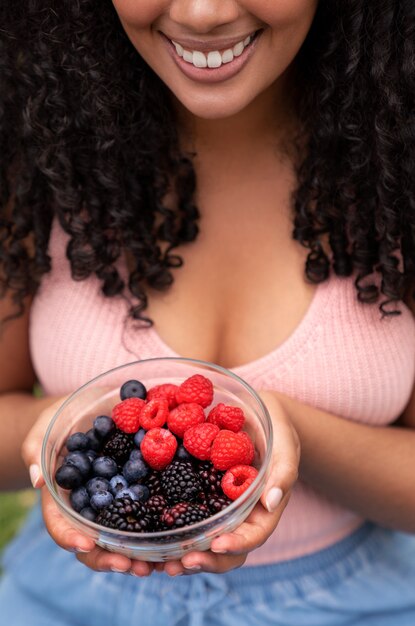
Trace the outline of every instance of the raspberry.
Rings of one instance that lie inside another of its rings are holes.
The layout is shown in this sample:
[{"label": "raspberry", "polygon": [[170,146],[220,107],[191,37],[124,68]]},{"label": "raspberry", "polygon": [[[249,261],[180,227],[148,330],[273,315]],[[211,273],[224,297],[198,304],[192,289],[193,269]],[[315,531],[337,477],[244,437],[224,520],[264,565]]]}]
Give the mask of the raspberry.
[{"label": "raspberry", "polygon": [[219,431],[219,427],[214,424],[201,423],[187,429],[185,433],[184,432],[183,444],[187,451],[196,458],[202,460],[209,460],[211,453],[211,447],[214,439]]},{"label": "raspberry", "polygon": [[250,465],[254,458],[254,447],[252,442],[248,435],[244,432],[235,433],[229,430],[220,430],[213,443],[211,449],[211,460],[215,468],[221,470],[227,470],[235,465]]},{"label": "raspberry", "polygon": [[198,404],[202,407],[205,408],[210,405],[213,399],[213,386],[211,381],[205,377],[199,374],[196,374],[185,380],[180,386],[176,394],[176,399],[178,404],[185,403],[194,403]]},{"label": "raspberry", "polygon": [[198,477],[194,471],[191,463],[187,461],[174,461],[166,467],[161,476],[161,482],[163,493],[170,504],[174,504],[183,501],[193,501],[197,499],[199,494],[202,490],[202,486]]},{"label": "raspberry", "polygon": [[113,407],[112,416],[113,420],[119,429],[127,433],[135,433],[139,428],[139,417],[142,410],[146,403],[140,398],[133,397],[122,401]]},{"label": "raspberry", "polygon": [[218,425],[220,429],[225,429],[237,432],[241,430],[245,421],[245,417],[243,411],[239,407],[223,404],[225,403],[220,403],[213,408],[212,408],[207,417],[207,422]]},{"label": "raspberry", "polygon": [[187,502],[181,502],[172,507],[165,510],[161,518],[164,525],[168,528],[177,528],[194,524],[207,518],[209,514],[207,507],[203,505],[192,504]]},{"label": "raspberry", "polygon": [[222,478],[222,487],[224,494],[232,500],[236,500],[252,483],[258,474],[258,470],[250,465],[244,465],[237,465],[229,469]]},{"label": "raspberry", "polygon": [[169,414],[168,407],[168,402],[166,398],[158,397],[149,401],[142,409],[139,418],[140,425],[143,429],[148,430],[152,428],[161,427],[166,423]]},{"label": "raspberry", "polygon": [[190,427],[205,422],[205,415],[203,409],[199,404],[193,403],[185,403],[180,405],[171,411],[168,417],[167,422],[169,430],[178,436],[182,438],[186,430]]},{"label": "raspberry", "polygon": [[148,465],[153,469],[160,470],[165,468],[172,460],[175,454],[177,447],[177,441],[173,434],[166,429],[160,428],[153,428],[148,431],[142,440],[140,448],[144,458]]},{"label": "raspberry", "polygon": [[176,394],[179,388],[177,385],[169,383],[158,385],[148,390],[147,396],[147,400],[149,401],[155,398],[161,397],[167,399],[168,403],[168,407],[170,410],[177,407]]}]

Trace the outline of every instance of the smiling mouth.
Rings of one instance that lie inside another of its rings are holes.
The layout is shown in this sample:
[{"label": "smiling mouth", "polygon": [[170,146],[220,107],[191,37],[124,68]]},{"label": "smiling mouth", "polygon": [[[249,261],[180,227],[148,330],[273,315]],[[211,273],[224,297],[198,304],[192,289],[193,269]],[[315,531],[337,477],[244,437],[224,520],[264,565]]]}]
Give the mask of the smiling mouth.
[{"label": "smiling mouth", "polygon": [[231,47],[220,50],[212,50],[208,52],[204,52],[197,50],[188,50],[179,43],[173,40],[169,39],[177,54],[181,59],[199,69],[209,69],[220,68],[222,65],[230,63],[237,57],[241,56],[245,49],[249,47],[262,31],[262,28],[248,36]]}]

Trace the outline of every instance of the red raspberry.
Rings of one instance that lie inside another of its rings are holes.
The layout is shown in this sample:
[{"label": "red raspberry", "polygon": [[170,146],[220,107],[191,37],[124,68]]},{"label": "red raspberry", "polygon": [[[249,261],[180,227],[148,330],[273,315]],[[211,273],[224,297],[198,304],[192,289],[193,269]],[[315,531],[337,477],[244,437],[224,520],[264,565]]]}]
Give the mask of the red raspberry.
[{"label": "red raspberry", "polygon": [[213,399],[213,385],[211,381],[202,375],[196,374],[185,380],[180,386],[176,394],[176,399],[178,404],[185,403],[196,403],[205,408],[210,405]]},{"label": "red raspberry", "polygon": [[214,424],[201,423],[187,429],[184,434],[183,443],[184,446],[189,453],[198,459],[203,460],[210,460],[211,450],[212,443],[219,431],[219,427]]},{"label": "red raspberry", "polygon": [[157,470],[162,470],[173,460],[177,447],[177,441],[173,434],[166,429],[162,428],[151,428],[145,435],[140,445],[140,448],[144,459],[151,468]]},{"label": "red raspberry", "polygon": [[252,483],[258,474],[258,470],[250,465],[241,465],[243,464],[234,466],[226,471],[222,479],[221,484],[224,494],[232,500],[236,500]]},{"label": "red raspberry", "polygon": [[245,417],[241,408],[235,406],[227,405],[220,403],[213,408],[212,408],[208,415],[207,420],[210,423],[218,425],[220,429],[225,429],[237,432],[241,430],[245,421]]},{"label": "red raspberry", "polygon": [[169,428],[171,432],[182,438],[185,432],[190,427],[205,422],[205,415],[203,409],[199,404],[193,403],[183,403],[171,411],[167,419],[168,428]]},{"label": "red raspberry", "polygon": [[162,397],[156,397],[148,402],[143,408],[139,416],[140,425],[143,429],[148,430],[152,428],[161,427],[166,423],[169,414],[168,407],[168,400]]},{"label": "red raspberry", "polygon": [[136,397],[133,397],[126,399],[114,406],[111,417],[119,429],[127,433],[136,433],[140,426],[139,418],[142,410],[145,405],[144,400]]},{"label": "red raspberry", "polygon": [[216,469],[223,470],[227,470],[236,465],[250,465],[254,458],[254,446],[249,436],[244,432],[235,433],[229,430],[220,430],[213,443],[211,449],[211,461]]},{"label": "red raspberry", "polygon": [[170,410],[177,407],[176,394],[179,388],[178,386],[174,384],[167,383],[158,385],[148,390],[147,395],[147,401],[160,397],[166,398],[168,402],[168,407]]}]

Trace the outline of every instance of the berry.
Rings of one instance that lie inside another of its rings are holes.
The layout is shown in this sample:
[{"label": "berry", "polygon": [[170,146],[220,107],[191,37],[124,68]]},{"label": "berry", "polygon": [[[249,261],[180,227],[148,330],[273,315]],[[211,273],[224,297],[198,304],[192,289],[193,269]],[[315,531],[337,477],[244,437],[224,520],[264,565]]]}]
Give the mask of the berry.
[{"label": "berry", "polygon": [[115,406],[112,411],[112,419],[120,430],[127,433],[136,433],[139,428],[140,424],[139,420],[141,411],[145,405],[144,400],[134,397],[122,401]]},{"label": "berry", "polygon": [[120,491],[128,487],[128,485],[127,481],[124,477],[124,476],[118,474],[114,476],[113,476],[110,481],[110,486],[111,492],[115,495]]},{"label": "berry", "polygon": [[213,399],[213,386],[211,381],[205,377],[199,374],[196,374],[187,379],[180,385],[176,395],[176,400],[178,404],[185,403],[196,403],[205,408],[210,405]]},{"label": "berry", "polygon": [[192,456],[190,454],[183,445],[184,444],[180,444],[177,449],[175,457],[176,459],[181,460],[189,461],[192,460]]},{"label": "berry", "polygon": [[161,479],[161,472],[157,471],[153,471],[150,475],[145,482],[146,485],[149,489],[151,497],[152,496],[158,495],[162,494]]},{"label": "berry", "polygon": [[177,404],[176,398],[176,394],[179,388],[177,385],[167,383],[165,384],[157,385],[149,390],[147,396],[147,401],[151,400],[155,398],[161,397],[167,399],[168,403],[168,407],[170,410],[176,407],[178,403]]},{"label": "berry", "polygon": [[121,467],[129,458],[130,454],[134,447],[133,436],[117,429],[111,433],[103,447],[102,452],[103,455],[112,457]]},{"label": "berry", "polygon": [[235,406],[225,405],[224,403],[220,403],[213,408],[212,408],[207,417],[207,422],[217,425],[220,429],[225,429],[237,432],[241,430],[245,421],[245,417],[241,408]]},{"label": "berry", "polygon": [[139,448],[144,437],[146,433],[146,431],[142,428],[140,428],[135,434],[133,440],[135,445]]},{"label": "berry", "polygon": [[120,499],[128,497],[129,498],[134,501],[139,500],[137,496],[133,491],[133,490],[128,487],[120,490],[115,494],[115,499]]},{"label": "berry", "polygon": [[68,464],[64,464],[56,471],[55,478],[57,484],[61,487],[65,489],[73,489],[78,487],[82,485],[84,481],[84,478],[81,472],[73,465]]},{"label": "berry", "polygon": [[183,445],[190,454],[196,458],[202,460],[209,460],[211,455],[211,447],[213,442],[219,431],[219,427],[215,424],[201,423],[187,429],[184,434],[183,441]]},{"label": "berry", "polygon": [[203,489],[205,493],[208,497],[211,495],[222,495],[221,481],[224,474],[224,472],[216,469],[213,466],[210,462],[205,462],[198,465],[197,471],[199,478],[201,481]]},{"label": "berry", "polygon": [[108,436],[114,429],[115,425],[112,419],[108,416],[104,415],[100,415],[94,419],[93,426],[95,432],[98,437],[103,438]]},{"label": "berry", "polygon": [[64,459],[64,464],[72,465],[78,469],[85,479],[89,475],[92,466],[87,454],[80,451],[74,451],[68,453]]},{"label": "berry", "polygon": [[150,493],[149,489],[146,485],[140,484],[136,484],[134,485],[130,485],[129,490],[135,495],[135,499],[136,499],[143,502],[147,501],[150,495]]},{"label": "berry", "polygon": [[209,514],[207,508],[203,505],[194,504],[187,502],[180,502],[172,507],[164,510],[161,519],[162,523],[168,528],[178,528],[194,524],[207,518]]},{"label": "berry", "polygon": [[193,403],[184,403],[186,404],[181,404],[176,408],[171,411],[167,419],[168,429],[176,435],[182,438],[185,432],[189,427],[205,422],[205,417],[203,409],[199,404]]},{"label": "berry", "polygon": [[202,486],[198,477],[194,471],[191,463],[186,461],[172,461],[161,474],[161,484],[164,496],[171,505],[183,501],[195,501],[202,490]]},{"label": "berry", "polygon": [[128,483],[133,483],[145,479],[149,475],[150,469],[148,465],[141,459],[127,461],[123,468],[122,472]]},{"label": "berry", "polygon": [[92,507],[97,510],[99,510],[109,506],[113,500],[113,495],[107,490],[98,490],[91,498],[90,502]]},{"label": "berry", "polygon": [[87,489],[83,485],[72,490],[70,497],[70,502],[72,507],[75,511],[79,512],[86,507],[89,507],[90,503],[90,498]]},{"label": "berry", "polygon": [[108,479],[112,478],[114,476],[118,473],[118,468],[117,464],[115,460],[109,457],[105,456],[101,456],[96,458],[93,462],[92,467],[94,474],[98,477],[102,477]]},{"label": "berry", "polygon": [[152,530],[151,525],[152,520],[145,505],[138,501],[134,501],[128,498],[114,500],[112,504],[99,512],[96,522],[106,527],[125,531],[144,532],[148,532]]},{"label": "berry", "polygon": [[94,477],[87,482],[86,485],[87,490],[91,498],[95,493],[101,490],[110,491],[110,483],[107,479],[100,477]]},{"label": "berry", "polygon": [[172,460],[175,454],[177,447],[177,441],[176,439],[169,430],[161,428],[154,428],[147,431],[147,432],[141,444],[141,451],[146,462],[153,469],[161,470],[165,468]]},{"label": "berry", "polygon": [[224,494],[232,500],[236,500],[252,483],[255,479],[258,473],[257,469],[249,465],[240,464],[233,467],[228,470],[223,477],[221,483]]},{"label": "berry", "polygon": [[143,460],[143,458],[141,450],[137,448],[134,448],[131,452],[129,458],[130,461],[137,460]]},{"label": "berry", "polygon": [[92,450],[87,450],[85,453],[92,465],[93,460],[98,456],[96,451]]},{"label": "berry", "polygon": [[93,450],[97,452],[99,452],[100,449],[102,444],[100,436],[99,438],[94,430],[95,429],[91,429],[86,432],[86,435],[88,439],[88,448]]},{"label": "berry", "polygon": [[126,399],[133,398],[133,397],[138,398],[145,400],[147,395],[147,391],[145,386],[140,381],[134,380],[129,380],[123,384],[120,390],[120,397],[122,401]]},{"label": "berry", "polygon": [[148,430],[152,428],[162,427],[166,423],[169,413],[167,399],[160,397],[151,400],[144,406],[140,414],[140,425],[144,430]]},{"label": "berry", "polygon": [[235,465],[250,465],[254,458],[254,447],[252,442],[248,435],[244,432],[235,433],[228,430],[220,430],[213,442],[211,450],[211,460],[215,468],[221,470],[226,470]]},{"label": "berry", "polygon": [[210,511],[213,515],[221,511],[231,504],[232,500],[225,495],[219,496],[221,495],[211,495],[207,500],[207,505]]},{"label": "berry", "polygon": [[68,451],[86,451],[89,447],[89,442],[88,438],[86,434],[82,432],[76,432],[69,437],[66,442],[66,446]]},{"label": "berry", "polygon": [[93,522],[96,520],[96,513],[92,507],[88,506],[87,506],[80,511],[80,515],[86,519]]}]

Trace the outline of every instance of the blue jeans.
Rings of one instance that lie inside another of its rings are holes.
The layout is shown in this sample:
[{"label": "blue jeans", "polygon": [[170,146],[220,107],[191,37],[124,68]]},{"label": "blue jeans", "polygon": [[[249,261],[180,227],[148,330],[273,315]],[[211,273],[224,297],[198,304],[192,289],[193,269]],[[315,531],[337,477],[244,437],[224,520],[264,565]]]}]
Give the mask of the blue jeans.
[{"label": "blue jeans", "polygon": [[9,626],[301,626],[415,626],[415,536],[386,530],[367,523],[347,538],[328,548],[311,555],[272,565],[241,568],[223,575],[199,574],[171,579],[163,574],[154,574],[145,580],[114,573],[95,573],[78,562],[74,555],[57,547],[44,530],[39,508],[35,507],[24,529],[8,548],[4,558],[5,575],[0,583],[0,620]]}]

